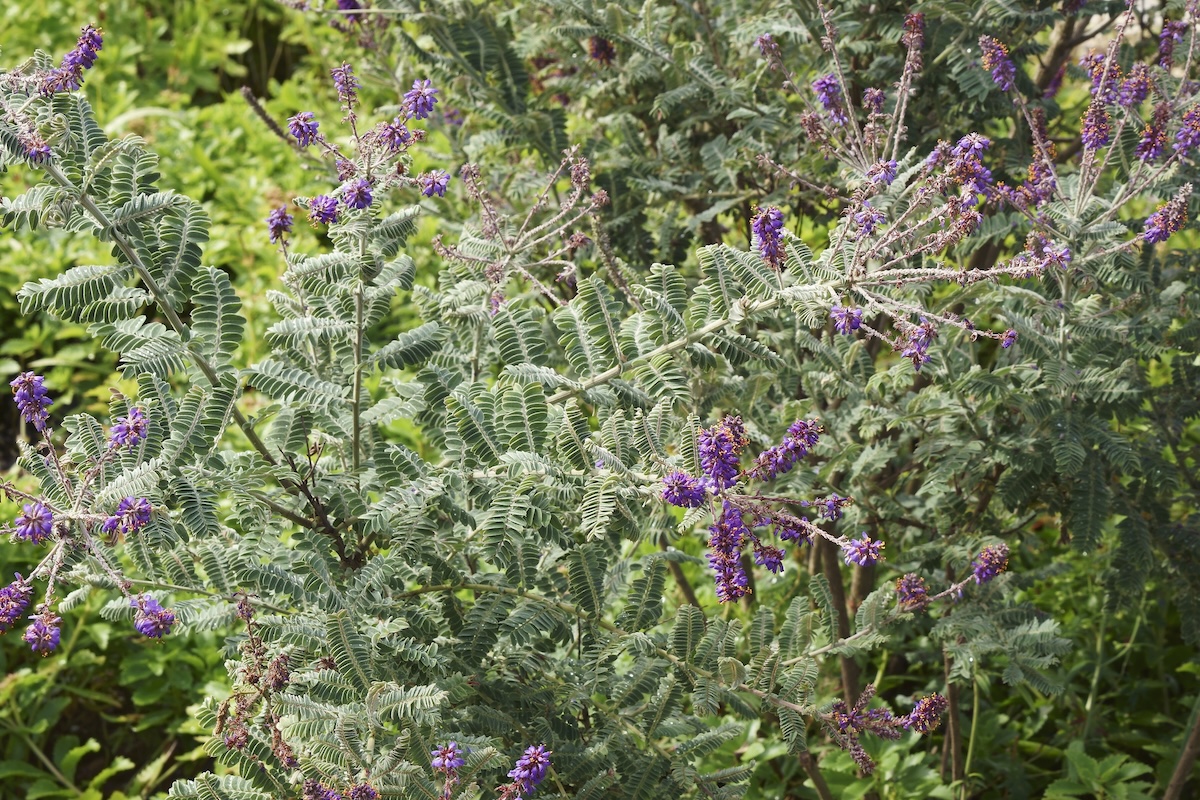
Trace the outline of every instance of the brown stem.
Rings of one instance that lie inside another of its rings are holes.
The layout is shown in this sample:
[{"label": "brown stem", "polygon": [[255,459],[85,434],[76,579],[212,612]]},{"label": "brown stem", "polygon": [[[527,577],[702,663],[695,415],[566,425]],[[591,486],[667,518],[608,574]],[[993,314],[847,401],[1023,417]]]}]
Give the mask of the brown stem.
[{"label": "brown stem", "polygon": [[1195,762],[1200,753],[1200,719],[1193,713],[1191,723],[1191,728],[1180,754],[1170,780],[1163,796],[1163,800],[1178,800],[1191,774]]},{"label": "brown stem", "polygon": [[[837,621],[839,638],[846,639],[850,634],[850,621],[847,609],[847,600],[839,556],[840,550],[830,541],[822,539],[815,544],[821,549],[821,557],[823,565],[823,571],[829,583],[838,617]],[[839,660],[843,692],[846,704],[852,705],[857,701],[859,693],[859,666],[850,656],[841,656]]]},{"label": "brown stem", "polygon": [[946,684],[946,695],[948,703],[947,722],[947,733],[945,739],[945,746],[950,755],[952,781],[957,782],[963,780],[964,774],[964,758],[962,748],[962,733],[960,715],[960,694],[958,686],[950,681],[950,677],[952,661],[949,653],[944,651],[944,669]]},{"label": "brown stem", "polygon": [[819,769],[816,759],[811,752],[806,752],[799,755],[799,760],[802,767],[812,781],[820,800],[835,800],[835,798]]},{"label": "brown stem", "polygon": [[[696,608],[701,608],[701,605],[696,596],[692,586],[686,577],[680,564],[674,561],[667,561],[668,568],[679,589],[683,595],[686,603]],[[660,549],[665,552],[668,548],[668,541],[665,533],[660,535],[659,542]]]}]

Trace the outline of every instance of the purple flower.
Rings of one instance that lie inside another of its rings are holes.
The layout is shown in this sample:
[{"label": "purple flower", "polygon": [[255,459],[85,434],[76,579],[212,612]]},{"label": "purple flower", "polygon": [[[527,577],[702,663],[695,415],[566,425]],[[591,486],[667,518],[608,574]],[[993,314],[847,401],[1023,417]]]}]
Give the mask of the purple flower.
[{"label": "purple flower", "polygon": [[176,620],[175,614],[171,611],[163,608],[154,597],[143,593],[136,598],[131,598],[130,603],[136,609],[134,625],[135,629],[144,636],[158,639],[169,633]]},{"label": "purple flower", "polygon": [[813,82],[812,87],[822,105],[836,124],[843,125],[850,121],[843,102],[841,88],[834,73],[830,73],[817,79]]},{"label": "purple flower", "polygon": [[1110,104],[1118,102],[1122,85],[1121,71],[1115,61],[1108,61],[1103,53],[1091,53],[1082,58],[1080,63],[1087,71],[1091,80],[1090,94],[1100,99],[1103,104]]},{"label": "purple flower", "polygon": [[1135,63],[1121,86],[1117,101],[1120,106],[1128,108],[1135,107],[1141,104],[1149,94],[1151,87],[1149,69],[1143,63]]},{"label": "purple flower", "polygon": [[294,221],[294,217],[287,213],[286,206],[280,206],[271,212],[266,221],[268,226],[269,239],[271,243],[277,242],[286,234],[291,232]]},{"label": "purple flower", "polygon": [[1157,160],[1164,152],[1167,142],[1167,124],[1170,117],[1171,107],[1169,103],[1163,102],[1155,106],[1151,119],[1145,125],[1135,151],[1136,156],[1143,162],[1152,162]]},{"label": "purple flower", "polygon": [[783,559],[786,555],[785,550],[756,541],[754,545],[754,557],[755,563],[773,573],[780,573],[784,570]]},{"label": "purple flower", "polygon": [[550,764],[549,756],[553,753],[543,743],[526,749],[524,753],[518,760],[513,769],[508,773],[508,777],[513,778],[515,783],[520,784],[524,795],[531,794],[534,790],[545,778]]},{"label": "purple flower", "polygon": [[319,124],[315,119],[313,112],[304,111],[299,113],[288,119],[288,130],[298,141],[299,147],[307,147],[317,140]]},{"label": "purple flower", "polygon": [[843,515],[842,509],[853,502],[850,498],[845,498],[835,493],[814,503],[818,510],[822,518],[831,522],[840,519]]},{"label": "purple flower", "polygon": [[791,424],[781,443],[760,453],[753,466],[747,473],[748,477],[764,480],[770,480],[791,470],[800,459],[806,456],[819,439],[821,429],[817,420],[798,420]]},{"label": "purple flower", "polygon": [[1172,234],[1181,230],[1188,220],[1187,201],[1188,197],[1191,193],[1191,184],[1186,184],[1172,199],[1161,205],[1147,218],[1142,236],[1145,241],[1152,244],[1166,241]]},{"label": "purple flower", "polygon": [[885,100],[885,95],[883,91],[877,88],[872,88],[864,89],[863,98],[863,107],[872,115],[878,115],[882,113],[883,107]]},{"label": "purple flower", "polygon": [[134,447],[146,438],[148,430],[148,422],[141,408],[136,406],[130,409],[128,416],[118,418],[113,424],[110,433],[109,448],[127,447]]},{"label": "purple flower", "polygon": [[342,66],[331,69],[331,75],[341,103],[343,107],[349,110],[357,100],[357,91],[361,86],[354,74],[350,64],[343,62]]},{"label": "purple flower", "polygon": [[864,531],[860,539],[847,541],[842,547],[846,564],[856,564],[864,567],[871,566],[882,559],[881,552],[884,546],[884,542],[870,539]]},{"label": "purple flower", "polygon": [[1173,65],[1173,56],[1175,44],[1183,39],[1183,35],[1186,30],[1186,22],[1181,21],[1164,21],[1164,25],[1160,34],[1159,51],[1159,65],[1168,71]]},{"label": "purple flower", "polygon": [[0,590],[0,633],[5,633],[12,629],[16,622],[22,616],[30,601],[32,593],[32,586],[19,574],[15,574],[14,582]]},{"label": "purple flower", "polygon": [[391,123],[381,123],[380,139],[390,152],[396,153],[411,142],[412,136],[402,117],[395,117]]},{"label": "purple flower", "polygon": [[40,90],[46,94],[76,90],[81,87],[83,80],[82,73],[93,66],[103,45],[101,31],[90,24],[82,28],[76,47],[65,55],[58,68],[50,71],[43,80]]},{"label": "purple flower", "polygon": [[[707,429],[702,429],[698,435],[698,453],[701,468],[718,491],[729,487],[736,483],[739,465],[739,453],[746,443],[742,432],[740,418],[726,416],[725,420]],[[729,420],[737,420],[736,424],[731,424]]]},{"label": "purple flower", "polygon": [[872,183],[882,183],[887,187],[896,179],[898,163],[894,160],[887,161],[881,161],[873,165],[868,169],[867,176],[868,180]]},{"label": "purple flower", "polygon": [[427,197],[431,197],[435,194],[440,197],[444,197],[450,178],[449,174],[441,170],[434,170],[424,174],[419,178],[422,188],[422,194]]},{"label": "purple flower", "polygon": [[906,610],[918,610],[925,607],[928,603],[928,591],[925,580],[920,576],[914,573],[908,573],[896,581],[896,589],[901,609]]},{"label": "purple flower", "polygon": [[462,748],[454,741],[450,741],[445,745],[431,751],[432,766],[435,771],[444,772],[454,771],[465,765]]},{"label": "purple flower", "polygon": [[1111,119],[1109,113],[1102,103],[1094,98],[1086,111],[1081,130],[1081,139],[1085,150],[1095,151],[1108,144],[1111,136]]},{"label": "purple flower", "polygon": [[313,779],[308,779],[303,783],[301,796],[302,800],[343,800],[341,794],[317,781]]},{"label": "purple flower", "polygon": [[378,800],[380,795],[376,789],[368,784],[356,784],[351,787],[347,796],[349,800]]},{"label": "purple flower", "polygon": [[986,35],[979,38],[979,45],[981,49],[983,67],[990,71],[993,81],[1000,90],[1006,92],[1013,89],[1016,71],[1015,65],[1009,56],[1009,51],[1006,45],[994,38]]},{"label": "purple flower", "polygon": [[782,246],[783,215],[779,208],[772,207],[760,208],[753,219],[751,225],[754,242],[762,258],[776,268],[781,266],[783,258]]},{"label": "purple flower", "polygon": [[795,541],[801,544],[812,544],[812,535],[806,527],[806,520],[786,514],[780,514],[776,519],[775,535],[782,541]]},{"label": "purple flower", "polygon": [[907,345],[901,353],[902,357],[909,358],[918,372],[921,366],[930,360],[928,349],[936,335],[936,329],[933,324],[925,318],[921,316],[921,322],[918,326],[914,326],[910,333]]},{"label": "purple flower", "polygon": [[720,602],[729,602],[748,594],[748,579],[742,564],[741,553],[744,542],[752,536],[745,524],[740,510],[726,501],[723,505],[722,512],[716,523],[710,527],[709,553],[708,557],[710,565],[715,574],[716,592]]},{"label": "purple flower", "polygon": [[855,223],[858,227],[858,238],[860,238],[871,235],[877,225],[882,224],[886,221],[886,217],[882,211],[873,207],[868,200],[864,200],[862,204],[862,209],[855,213],[853,218]]},{"label": "purple flower", "polygon": [[915,730],[921,734],[928,734],[939,726],[941,717],[948,707],[948,703],[945,697],[935,693],[918,700],[909,716],[904,719],[904,726]]},{"label": "purple flower", "polygon": [[1174,148],[1182,157],[1187,157],[1193,149],[1200,145],[1200,104],[1194,104],[1184,113],[1181,127],[1177,133]]},{"label": "purple flower", "polygon": [[1002,543],[997,545],[985,547],[978,555],[972,564],[973,574],[977,584],[985,583],[993,579],[1007,568],[1009,557],[1009,549],[1006,544]]},{"label": "purple flower", "polygon": [[597,36],[593,36],[589,38],[588,49],[588,54],[590,58],[605,67],[611,66],[616,57],[616,53],[615,48],[612,42],[604,37]]},{"label": "purple flower", "polygon": [[830,309],[830,315],[834,322],[835,330],[839,333],[848,335],[853,331],[861,328],[863,309],[855,308],[846,308],[836,304]]},{"label": "purple flower", "polygon": [[343,195],[343,201],[347,207],[354,209],[364,209],[370,206],[373,196],[370,181],[364,178],[356,181],[348,185]]},{"label": "purple flower", "polygon": [[667,502],[678,507],[693,508],[701,506],[706,498],[706,491],[701,481],[681,471],[674,471],[663,478],[662,498]]},{"label": "purple flower", "polygon": [[313,225],[320,223],[331,224],[337,221],[339,212],[336,198],[325,195],[318,195],[310,201],[309,218]]},{"label": "purple flower", "polygon": [[152,511],[148,498],[140,498],[126,497],[120,501],[115,514],[107,518],[102,524],[102,530],[106,533],[112,535],[118,533],[126,535],[136,532],[149,523]]},{"label": "purple flower", "polygon": [[33,652],[46,655],[58,647],[60,639],[60,618],[53,614],[48,605],[41,605],[36,616],[31,617],[32,621],[26,630],[23,636],[24,641],[29,644]]},{"label": "purple flower", "polygon": [[49,162],[52,157],[52,152],[49,146],[40,135],[34,133],[21,137],[21,141],[24,146],[26,156],[33,164],[43,164]]},{"label": "purple flower", "polygon": [[10,382],[16,404],[23,420],[28,424],[32,424],[38,432],[45,432],[49,417],[47,409],[54,402],[49,397],[44,384],[44,378],[31,372],[23,372]]},{"label": "purple flower", "polygon": [[53,516],[49,508],[40,502],[36,501],[28,504],[24,504],[22,514],[18,515],[14,522],[15,535],[20,539],[39,545],[53,534]]},{"label": "purple flower", "polygon": [[429,117],[438,101],[439,90],[433,87],[430,79],[414,80],[412,89],[403,96],[403,106],[409,117],[420,120]]},{"label": "purple flower", "polygon": [[768,33],[764,33],[757,38],[755,42],[763,56],[769,60],[778,60],[781,56],[778,43],[774,39],[772,35]]},{"label": "purple flower", "polygon": [[960,138],[960,139],[951,151],[952,155],[957,157],[970,156],[978,159],[982,157],[984,152],[990,148],[991,143],[990,139],[976,132],[972,132]]},{"label": "purple flower", "polygon": [[1018,334],[1014,329],[1009,329],[1004,332],[1001,342],[1002,348],[1007,349],[1013,345],[1017,339]]}]

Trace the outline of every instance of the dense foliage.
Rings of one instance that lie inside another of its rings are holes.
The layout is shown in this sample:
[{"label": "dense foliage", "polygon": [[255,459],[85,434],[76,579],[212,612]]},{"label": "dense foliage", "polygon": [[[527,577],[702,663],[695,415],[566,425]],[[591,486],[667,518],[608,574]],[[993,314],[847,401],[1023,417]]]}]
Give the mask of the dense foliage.
[{"label": "dense foliage", "polygon": [[[217,107],[273,166],[177,177],[140,135],[112,136],[96,122],[121,28],[85,29],[67,56],[39,53],[0,80],[0,154],[22,192],[4,201],[4,221],[30,254],[55,253],[18,292],[20,337],[8,350],[25,477],[5,482],[22,569],[0,598],[7,653],[34,665],[9,677],[5,780],[35,796],[148,795],[184,769],[170,796],[264,798],[521,796],[628,797],[706,796],[1180,796],[1200,748],[1194,653],[1200,643],[1196,460],[1200,337],[1190,219],[1200,120],[1193,77],[1195,8],[1069,2],[899,5],[558,3],[504,6],[384,0],[304,12],[254,6],[241,23],[188,5],[202,24],[306,44],[313,64],[282,85],[252,48],[194,48],[183,74],[219,63],[228,80],[188,86],[201,103],[246,77],[252,88]],[[69,359],[43,380],[55,330],[113,354],[83,385],[119,382],[106,414],[63,391],[74,379]],[[201,739],[191,765],[165,746],[150,759],[133,744],[141,731]],[[62,714],[77,707],[116,705],[112,741]],[[97,662],[136,691],[110,699],[82,676]],[[254,234],[242,233],[247,185],[264,196]],[[196,118],[183,127],[190,147],[210,134]]]}]

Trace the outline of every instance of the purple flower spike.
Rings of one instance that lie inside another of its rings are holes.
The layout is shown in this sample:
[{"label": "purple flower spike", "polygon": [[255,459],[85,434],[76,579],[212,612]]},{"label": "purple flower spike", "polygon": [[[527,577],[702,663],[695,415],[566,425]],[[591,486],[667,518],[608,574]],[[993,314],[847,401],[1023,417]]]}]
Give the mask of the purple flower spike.
[{"label": "purple flower spike", "polygon": [[1005,332],[1001,341],[1002,348],[1007,349],[1011,347],[1016,342],[1018,335],[1016,331],[1012,329],[1005,330]]},{"label": "purple flower spike", "polygon": [[137,631],[146,637],[159,639],[168,634],[176,621],[176,615],[171,611],[163,608],[156,599],[149,595],[143,594],[130,600],[131,606],[137,609],[135,616],[134,626]]},{"label": "purple flower spike", "polygon": [[985,583],[993,579],[1007,568],[1009,557],[1009,549],[1006,544],[1002,543],[997,545],[985,547],[972,563],[974,577],[977,584]]},{"label": "purple flower spike", "polygon": [[946,698],[938,694],[934,694],[922,698],[918,700],[911,714],[904,719],[904,726],[915,730],[921,734],[928,734],[939,726],[941,717],[945,712],[948,706]]},{"label": "purple flower spike", "polygon": [[528,747],[512,769],[507,775],[522,787],[522,795],[529,795],[546,777],[550,763],[550,756],[552,752],[543,744]]},{"label": "purple flower spike", "polygon": [[48,605],[41,605],[38,614],[32,617],[32,622],[27,628],[23,636],[24,641],[29,644],[33,652],[47,655],[58,647],[60,639],[60,618],[53,614]]},{"label": "purple flower spike", "polygon": [[49,72],[42,81],[41,90],[44,94],[53,94],[58,92],[78,90],[81,86],[83,81],[83,72],[93,66],[98,57],[98,52],[103,46],[101,30],[89,25],[82,28],[75,48],[67,53],[62,60],[59,67]]},{"label": "purple flower spike", "polygon": [[1172,234],[1182,229],[1188,220],[1187,201],[1188,197],[1191,193],[1191,184],[1186,184],[1175,197],[1163,204],[1147,218],[1142,238],[1148,243],[1152,244],[1166,241]]},{"label": "purple flower spike", "polygon": [[1001,91],[1010,91],[1014,86],[1016,70],[1015,66],[1009,55],[1008,47],[991,36],[981,36],[979,40],[984,68],[990,71],[993,81]]},{"label": "purple flower spike", "polygon": [[307,147],[316,141],[318,137],[319,122],[315,121],[315,116],[312,111],[299,113],[288,119],[288,130],[298,141],[300,147]]},{"label": "purple flower spike", "polygon": [[1193,104],[1183,115],[1181,127],[1177,133],[1174,148],[1183,157],[1187,157],[1193,149],[1200,145],[1200,104]]},{"label": "purple flower spike", "polygon": [[270,242],[274,243],[282,239],[284,235],[291,232],[294,221],[293,215],[287,213],[286,206],[280,206],[271,212],[267,219],[268,230]]},{"label": "purple flower spike", "polygon": [[140,407],[132,407],[127,417],[119,417],[111,427],[109,444],[109,448],[135,447],[146,438],[148,430],[148,421]]},{"label": "purple flower spike", "polygon": [[344,62],[342,65],[331,70],[331,75],[342,106],[348,110],[353,106],[357,99],[357,89],[362,87],[353,72],[352,66]]},{"label": "purple flower spike", "polygon": [[347,188],[343,196],[343,200],[346,206],[353,209],[364,209],[370,206],[373,198],[371,186],[370,182],[364,178],[351,183]]},{"label": "purple flower spike", "polygon": [[846,308],[835,304],[830,311],[830,315],[834,322],[835,330],[839,333],[848,335],[853,331],[861,328],[863,309],[855,308]]},{"label": "purple flower spike", "polygon": [[343,800],[342,795],[335,790],[324,785],[318,781],[310,779],[303,782],[301,796],[302,800]]},{"label": "purple flower spike", "polygon": [[753,219],[751,226],[755,245],[763,259],[778,269],[781,265],[783,260],[782,243],[782,233],[784,226],[783,215],[780,209],[773,207],[768,207],[760,209]]},{"label": "purple flower spike", "polygon": [[864,200],[862,204],[862,209],[854,214],[853,220],[858,227],[857,238],[862,238],[872,234],[876,226],[882,224],[886,221],[886,217],[882,211],[873,207],[868,200]]},{"label": "purple flower spike", "polygon": [[15,535],[20,539],[39,545],[53,534],[53,516],[49,508],[38,501],[24,505],[22,514],[17,516],[14,523]]},{"label": "purple flower spike", "polygon": [[438,101],[439,90],[434,88],[430,79],[415,80],[411,90],[403,96],[403,106],[409,117],[420,120],[429,117]]},{"label": "purple flower spike", "polygon": [[440,197],[444,197],[447,189],[450,178],[449,174],[441,170],[434,170],[421,176],[419,179],[422,187],[422,194],[427,197],[431,197],[435,194]]},{"label": "purple flower spike", "polygon": [[1165,21],[1160,35],[1159,52],[1159,63],[1162,68],[1169,70],[1173,67],[1173,56],[1176,43],[1182,41],[1187,26],[1185,22],[1181,21]]},{"label": "purple flower spike", "polygon": [[339,212],[336,198],[325,195],[318,195],[310,201],[309,217],[311,224],[331,224],[337,221]]},{"label": "purple flower spike", "polygon": [[28,607],[32,593],[32,587],[20,574],[16,574],[14,582],[0,590],[0,633],[5,633],[12,629]]},{"label": "purple flower spike", "polygon": [[10,382],[16,404],[23,420],[27,423],[33,425],[38,432],[45,432],[49,418],[48,407],[53,404],[44,385],[44,378],[31,372],[24,372]]},{"label": "purple flower spike", "polygon": [[739,429],[732,428],[723,422],[710,428],[701,430],[698,436],[698,452],[701,468],[717,490],[727,489],[736,482],[739,465],[739,453],[745,443],[739,440],[738,433]]},{"label": "purple flower spike", "polygon": [[147,498],[140,498],[126,497],[120,501],[116,513],[105,520],[102,525],[102,529],[106,534],[114,535],[118,533],[126,535],[137,532],[148,524],[151,518],[152,508]]},{"label": "purple flower spike", "polygon": [[716,592],[720,602],[731,602],[749,593],[748,578],[742,565],[741,552],[745,541],[750,538],[750,530],[744,525],[741,510],[725,501],[722,512],[715,525],[710,528],[709,552],[708,557],[710,565],[715,574]]},{"label": "purple flower spike", "polygon": [[928,603],[928,591],[925,580],[920,576],[914,573],[909,573],[897,580],[896,589],[901,609],[908,611],[914,611],[924,608]]},{"label": "purple flower spike", "polygon": [[376,800],[380,797],[379,793],[375,788],[368,784],[357,784],[351,787],[347,796],[349,800]]},{"label": "purple flower spike", "polygon": [[849,564],[855,564],[865,567],[872,565],[883,559],[881,553],[884,546],[884,542],[870,539],[864,531],[859,540],[849,540],[843,547],[845,562]]},{"label": "purple flower spike", "polygon": [[930,360],[928,349],[936,335],[936,327],[922,316],[920,325],[914,327],[911,332],[908,343],[900,355],[911,360],[915,370],[919,371],[921,366]]},{"label": "purple flower spike", "polygon": [[817,420],[797,420],[790,426],[781,443],[760,453],[753,466],[747,473],[749,477],[765,480],[770,480],[791,470],[800,459],[804,458],[818,441],[821,429]]},{"label": "purple flower spike", "polygon": [[755,42],[764,58],[771,59],[778,59],[780,56],[779,46],[770,33],[764,33],[757,38]]},{"label": "purple flower spike", "polygon": [[883,91],[877,88],[871,88],[864,89],[863,98],[863,107],[872,115],[878,115],[882,113],[885,100],[885,95]]},{"label": "purple flower spike", "polygon": [[849,119],[843,100],[842,91],[835,74],[831,73],[817,79],[812,85],[813,89],[822,105],[829,114],[832,121],[840,125],[846,124]]},{"label": "purple flower spike", "polygon": [[782,573],[784,568],[783,561],[786,554],[783,549],[756,542],[754,548],[754,559],[756,564],[765,568],[773,573]]},{"label": "purple flower spike", "polygon": [[1111,118],[1108,111],[1098,99],[1094,98],[1090,104],[1085,114],[1081,129],[1081,140],[1085,150],[1094,151],[1108,144],[1111,137]]},{"label": "purple flower spike", "polygon": [[881,161],[873,165],[868,169],[867,176],[868,180],[874,184],[882,184],[889,187],[895,179],[897,174],[898,163],[894,160]]},{"label": "purple flower spike", "polygon": [[693,508],[701,506],[706,498],[706,491],[701,481],[681,471],[674,471],[663,478],[664,487],[662,491],[662,496],[665,501],[678,507]]}]

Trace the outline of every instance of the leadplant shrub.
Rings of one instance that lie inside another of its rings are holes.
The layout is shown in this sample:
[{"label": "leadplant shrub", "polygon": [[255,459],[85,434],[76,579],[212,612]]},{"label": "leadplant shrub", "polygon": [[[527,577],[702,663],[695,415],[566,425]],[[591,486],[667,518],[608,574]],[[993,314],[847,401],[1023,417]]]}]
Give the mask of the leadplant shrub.
[{"label": "leadplant shrub", "polygon": [[[814,25],[826,59],[811,77],[798,75],[769,31],[756,44],[767,70],[795,95],[806,143],[835,164],[816,184],[780,155],[764,152],[758,168],[838,205],[828,236],[809,242],[791,231],[783,209],[765,202],[748,217],[751,251],[720,242],[700,247],[694,272],[665,262],[632,269],[611,251],[602,218],[612,202],[581,151],[569,148],[537,188],[523,191],[484,164],[413,174],[414,157],[443,92],[420,71],[400,82],[396,110],[379,120],[359,106],[355,68],[345,63],[330,76],[345,115],[340,123],[297,108],[286,135],[328,160],[338,181],[295,203],[327,236],[328,248],[303,254],[290,241],[297,215],[283,206],[265,224],[283,266],[264,358],[241,364],[242,301],[226,272],[203,264],[208,218],[196,200],[157,189],[158,160],[138,137],[106,138],[77,88],[103,45],[94,27],[59,64],[42,53],[0,77],[3,164],[38,173],[41,183],[3,206],[7,226],[59,227],[112,243],[112,263],[80,266],[21,289],[21,307],[87,326],[139,388],[136,397],[114,394],[109,427],[87,413],[56,419],[46,381],[29,371],[11,383],[32,439],[20,458],[37,487],[3,486],[22,507],[13,536],[47,552],[38,567],[2,590],[1,618],[39,652],[59,645],[59,613],[99,590],[113,597],[104,612],[153,639],[191,629],[234,629],[227,660],[234,691],[200,708],[212,755],[233,770],[175,784],[174,797],[459,797],[496,785],[499,796],[738,797],[754,767],[713,756],[757,722],[799,756],[820,795],[830,793],[807,747],[815,722],[869,774],[873,741],[930,734],[957,699],[920,688],[882,704],[856,671],[897,625],[924,625],[945,650],[948,681],[999,665],[1005,683],[1054,689],[1046,673],[1066,647],[1053,622],[1010,600],[1028,517],[1051,510],[1084,549],[1099,545],[1110,507],[1123,515],[1117,576],[1136,584],[1150,567],[1154,511],[1187,459],[1121,430],[1123,420],[1147,413],[1147,362],[1195,343],[1193,277],[1154,250],[1187,223],[1193,150],[1198,140],[1189,28],[1186,66],[1131,64],[1122,45],[1134,12],[1124,12],[1108,50],[1087,62],[1091,85],[1077,154],[1063,157],[1006,44],[985,33],[979,69],[1014,106],[1007,139],[1026,142],[1027,178],[1000,183],[989,166],[993,138],[971,130],[922,150],[909,144],[908,96],[921,81],[926,30],[920,13],[903,20],[894,82],[854,92],[832,13],[818,4]],[[408,252],[421,208],[393,203],[420,194],[433,209],[454,186],[478,211],[458,235],[434,240],[441,272],[421,276]],[[386,341],[379,336],[399,298],[415,304],[423,322]],[[342,5],[341,26],[366,26],[358,4]],[[974,258],[993,239],[1015,251],[1003,258]],[[621,52],[593,39],[590,57],[611,63]],[[872,584],[885,563],[900,564],[897,583]],[[952,729],[955,777],[970,774]],[[707,527],[708,560],[697,556],[696,528]],[[821,677],[832,656],[841,686]],[[903,485],[919,463],[920,486]]]}]

